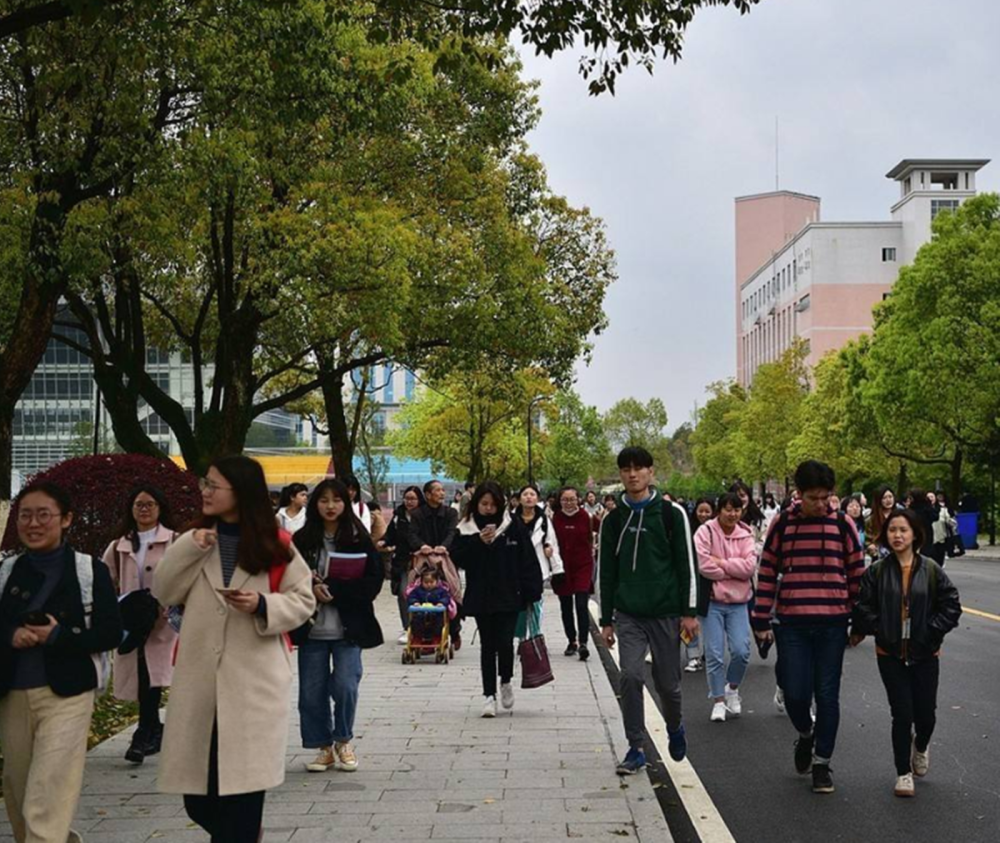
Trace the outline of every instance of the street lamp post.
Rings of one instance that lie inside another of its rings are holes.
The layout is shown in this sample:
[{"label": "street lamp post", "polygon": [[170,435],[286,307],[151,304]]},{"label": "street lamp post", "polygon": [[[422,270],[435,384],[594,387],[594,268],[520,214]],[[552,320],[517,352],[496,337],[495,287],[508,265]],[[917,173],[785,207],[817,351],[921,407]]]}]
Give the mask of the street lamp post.
[{"label": "street lamp post", "polygon": [[535,405],[548,397],[544,395],[535,396],[528,404],[527,429],[527,467],[528,483],[533,484],[532,438],[532,412]]}]

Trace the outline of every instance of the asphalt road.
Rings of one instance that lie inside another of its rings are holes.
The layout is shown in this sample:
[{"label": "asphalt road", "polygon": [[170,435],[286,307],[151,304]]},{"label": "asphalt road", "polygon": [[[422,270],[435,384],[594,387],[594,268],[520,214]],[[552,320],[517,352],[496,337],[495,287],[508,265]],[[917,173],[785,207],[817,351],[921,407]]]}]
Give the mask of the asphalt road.
[{"label": "asphalt road", "polygon": [[[870,639],[846,655],[841,697],[841,722],[832,767],[837,791],[832,795],[816,795],[810,791],[811,777],[796,775],[792,758],[795,733],[790,721],[774,709],[773,653],[765,663],[754,653],[743,691],[743,717],[722,724],[709,722],[710,708],[704,674],[684,674],[684,701],[690,760],[738,843],[777,841],[783,843],[932,841],[936,843],[1000,843],[1000,621],[964,613],[959,627],[948,636],[942,654],[937,727],[931,745],[929,776],[917,780],[916,799],[899,799],[892,794],[895,775],[891,749],[889,711]],[[958,586],[964,606],[1000,616],[1000,561],[949,560],[946,570]]]}]

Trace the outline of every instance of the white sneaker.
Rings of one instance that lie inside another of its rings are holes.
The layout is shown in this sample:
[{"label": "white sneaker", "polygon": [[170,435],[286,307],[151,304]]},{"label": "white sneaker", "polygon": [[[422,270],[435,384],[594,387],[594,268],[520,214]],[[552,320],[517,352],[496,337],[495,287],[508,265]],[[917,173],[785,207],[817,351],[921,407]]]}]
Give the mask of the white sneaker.
[{"label": "white sneaker", "polygon": [[774,704],[778,713],[785,714],[784,692],[780,687],[776,687],[774,698]]},{"label": "white sneaker", "polygon": [[897,797],[913,797],[915,793],[913,774],[906,774],[898,777],[895,784],[894,792]]},{"label": "white sneaker", "polygon": [[725,722],[726,719],[727,707],[725,702],[720,701],[714,703],[710,719],[713,722]]},{"label": "white sneaker", "polygon": [[913,775],[920,777],[926,776],[929,770],[929,746],[925,752],[918,752],[914,746],[911,759],[911,764]]},{"label": "white sneaker", "polygon": [[481,716],[484,718],[495,718],[497,715],[497,703],[495,695],[485,698]]},{"label": "white sneaker", "polygon": [[501,704],[504,709],[509,710],[513,708],[514,704],[514,691],[511,683],[508,683],[500,685],[500,692]]},{"label": "white sneaker", "polygon": [[700,669],[700,660],[697,658],[691,658],[685,666],[684,669],[685,672],[698,672]]},{"label": "white sneaker", "polygon": [[733,689],[727,686],[725,693],[725,706],[729,714],[738,718],[741,714],[741,698],[737,689]]},{"label": "white sneaker", "polygon": [[397,639],[397,644],[402,645],[406,645],[408,640],[408,634],[407,630],[403,630]]}]

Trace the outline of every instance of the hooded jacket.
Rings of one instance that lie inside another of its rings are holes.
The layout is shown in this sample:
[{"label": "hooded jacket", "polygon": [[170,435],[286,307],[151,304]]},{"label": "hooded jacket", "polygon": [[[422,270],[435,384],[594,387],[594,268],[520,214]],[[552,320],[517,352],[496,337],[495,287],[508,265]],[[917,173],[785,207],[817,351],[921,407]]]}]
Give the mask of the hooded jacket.
[{"label": "hooded jacket", "polygon": [[717,518],[712,518],[695,533],[694,542],[698,557],[699,572],[711,583],[711,601],[729,604],[747,604],[753,595],[751,581],[756,569],[757,557],[753,532],[746,524],[738,521],[731,534],[726,534]]},{"label": "hooded jacket", "polygon": [[[680,505],[664,500],[655,487],[650,487],[651,497],[638,506],[632,505],[625,494],[620,495],[618,506],[603,518],[600,535],[599,572],[602,626],[611,625],[615,610],[640,618],[696,617],[698,594],[697,565],[687,513]],[[664,517],[671,518],[671,530],[668,538]]]}]

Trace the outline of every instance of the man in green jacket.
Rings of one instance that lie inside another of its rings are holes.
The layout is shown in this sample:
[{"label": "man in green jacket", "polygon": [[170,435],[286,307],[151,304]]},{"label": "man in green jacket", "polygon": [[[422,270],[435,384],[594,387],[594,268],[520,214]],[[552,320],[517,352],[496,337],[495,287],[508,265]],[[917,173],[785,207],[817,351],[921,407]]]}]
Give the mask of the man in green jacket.
[{"label": "man in green jacket", "polygon": [[698,596],[697,564],[687,514],[682,507],[664,498],[653,485],[653,457],[645,448],[631,446],[623,449],[616,459],[625,491],[618,506],[607,515],[601,525],[599,561],[602,636],[609,649],[620,643],[620,699],[629,751],[617,768],[619,774],[633,774],[644,769],[646,761],[642,747],[645,736],[644,703],[645,656],[651,651],[653,681],[665,709],[669,755],[676,761],[684,760],[687,745],[682,718],[680,644],[681,636],[690,641],[698,634],[697,608]]}]

